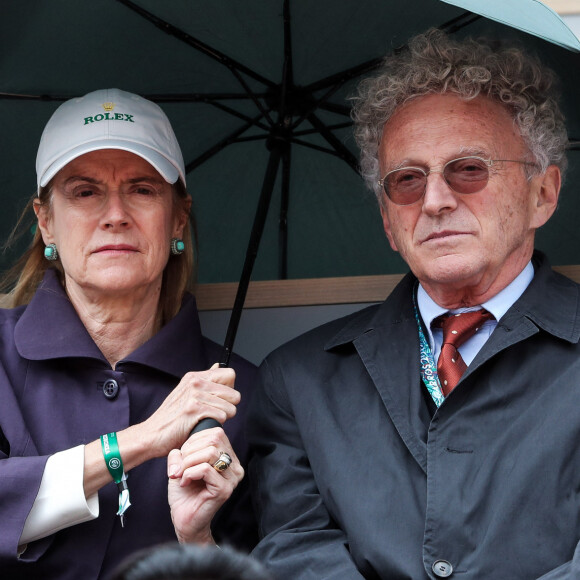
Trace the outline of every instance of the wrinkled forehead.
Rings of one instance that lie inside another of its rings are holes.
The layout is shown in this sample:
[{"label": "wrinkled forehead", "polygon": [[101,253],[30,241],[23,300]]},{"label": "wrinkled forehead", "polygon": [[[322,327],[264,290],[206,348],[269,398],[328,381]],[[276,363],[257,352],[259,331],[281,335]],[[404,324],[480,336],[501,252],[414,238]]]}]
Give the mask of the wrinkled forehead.
[{"label": "wrinkled forehead", "polygon": [[105,181],[110,180],[130,180],[142,177],[163,183],[167,183],[155,167],[144,158],[134,153],[117,149],[102,149],[80,155],[67,163],[54,177],[57,182],[72,175]]},{"label": "wrinkled forehead", "polygon": [[384,125],[379,146],[379,160],[382,166],[402,163],[406,160],[428,158],[432,161],[444,161],[464,155],[498,156],[505,155],[523,155],[527,148],[507,108],[493,100],[481,96],[468,100],[453,94],[435,94],[418,97],[401,105]]}]

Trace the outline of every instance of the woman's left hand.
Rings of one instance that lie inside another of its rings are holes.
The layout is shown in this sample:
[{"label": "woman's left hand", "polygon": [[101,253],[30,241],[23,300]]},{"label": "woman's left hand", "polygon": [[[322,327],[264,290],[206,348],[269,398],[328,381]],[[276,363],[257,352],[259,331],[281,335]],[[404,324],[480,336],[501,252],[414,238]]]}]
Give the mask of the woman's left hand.
[{"label": "woman's left hand", "polygon": [[[181,448],[172,450],[168,456],[168,497],[172,519],[179,543],[213,543],[210,526],[214,515],[230,496],[244,475],[244,471],[223,429],[213,428],[192,435]],[[222,453],[227,453],[232,461],[228,468],[222,471],[216,470],[213,466]]]}]

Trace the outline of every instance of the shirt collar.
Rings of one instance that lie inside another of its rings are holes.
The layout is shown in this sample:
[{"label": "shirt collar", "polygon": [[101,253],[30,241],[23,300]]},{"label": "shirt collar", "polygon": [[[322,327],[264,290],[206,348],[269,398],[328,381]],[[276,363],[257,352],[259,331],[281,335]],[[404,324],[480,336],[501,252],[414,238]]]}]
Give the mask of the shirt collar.
[{"label": "shirt collar", "polygon": [[534,270],[531,260],[518,276],[507,286],[498,293],[483,304],[467,308],[454,309],[450,311],[438,305],[427,293],[420,283],[417,293],[417,303],[421,316],[430,335],[431,335],[430,327],[433,320],[439,316],[448,312],[461,312],[478,309],[482,307],[492,313],[497,322],[520,297],[526,289],[534,277]]}]

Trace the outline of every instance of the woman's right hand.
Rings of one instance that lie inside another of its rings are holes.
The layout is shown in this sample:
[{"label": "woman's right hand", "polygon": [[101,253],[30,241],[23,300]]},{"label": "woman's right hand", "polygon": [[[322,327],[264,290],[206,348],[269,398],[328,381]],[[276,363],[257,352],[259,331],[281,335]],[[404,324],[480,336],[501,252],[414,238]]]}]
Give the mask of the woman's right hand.
[{"label": "woman's right hand", "polygon": [[151,417],[141,424],[145,436],[152,439],[153,448],[157,451],[154,456],[167,455],[171,449],[180,448],[188,438],[191,431],[200,420],[210,417],[222,424],[236,414],[236,406],[241,400],[240,393],[234,389],[235,373],[232,368],[219,368],[217,364],[206,371],[187,373]]}]

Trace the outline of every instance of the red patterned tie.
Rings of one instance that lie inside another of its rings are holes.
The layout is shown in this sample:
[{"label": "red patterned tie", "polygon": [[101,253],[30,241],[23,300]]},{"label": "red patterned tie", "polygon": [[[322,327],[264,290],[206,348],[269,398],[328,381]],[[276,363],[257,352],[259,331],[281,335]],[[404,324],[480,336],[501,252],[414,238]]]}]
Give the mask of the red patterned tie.
[{"label": "red patterned tie", "polygon": [[447,314],[440,316],[433,321],[432,326],[442,328],[443,332],[443,342],[437,365],[437,370],[443,393],[446,397],[454,389],[467,367],[460,354],[458,348],[478,331],[485,321],[492,319],[494,315],[483,309],[471,311],[458,314]]}]

